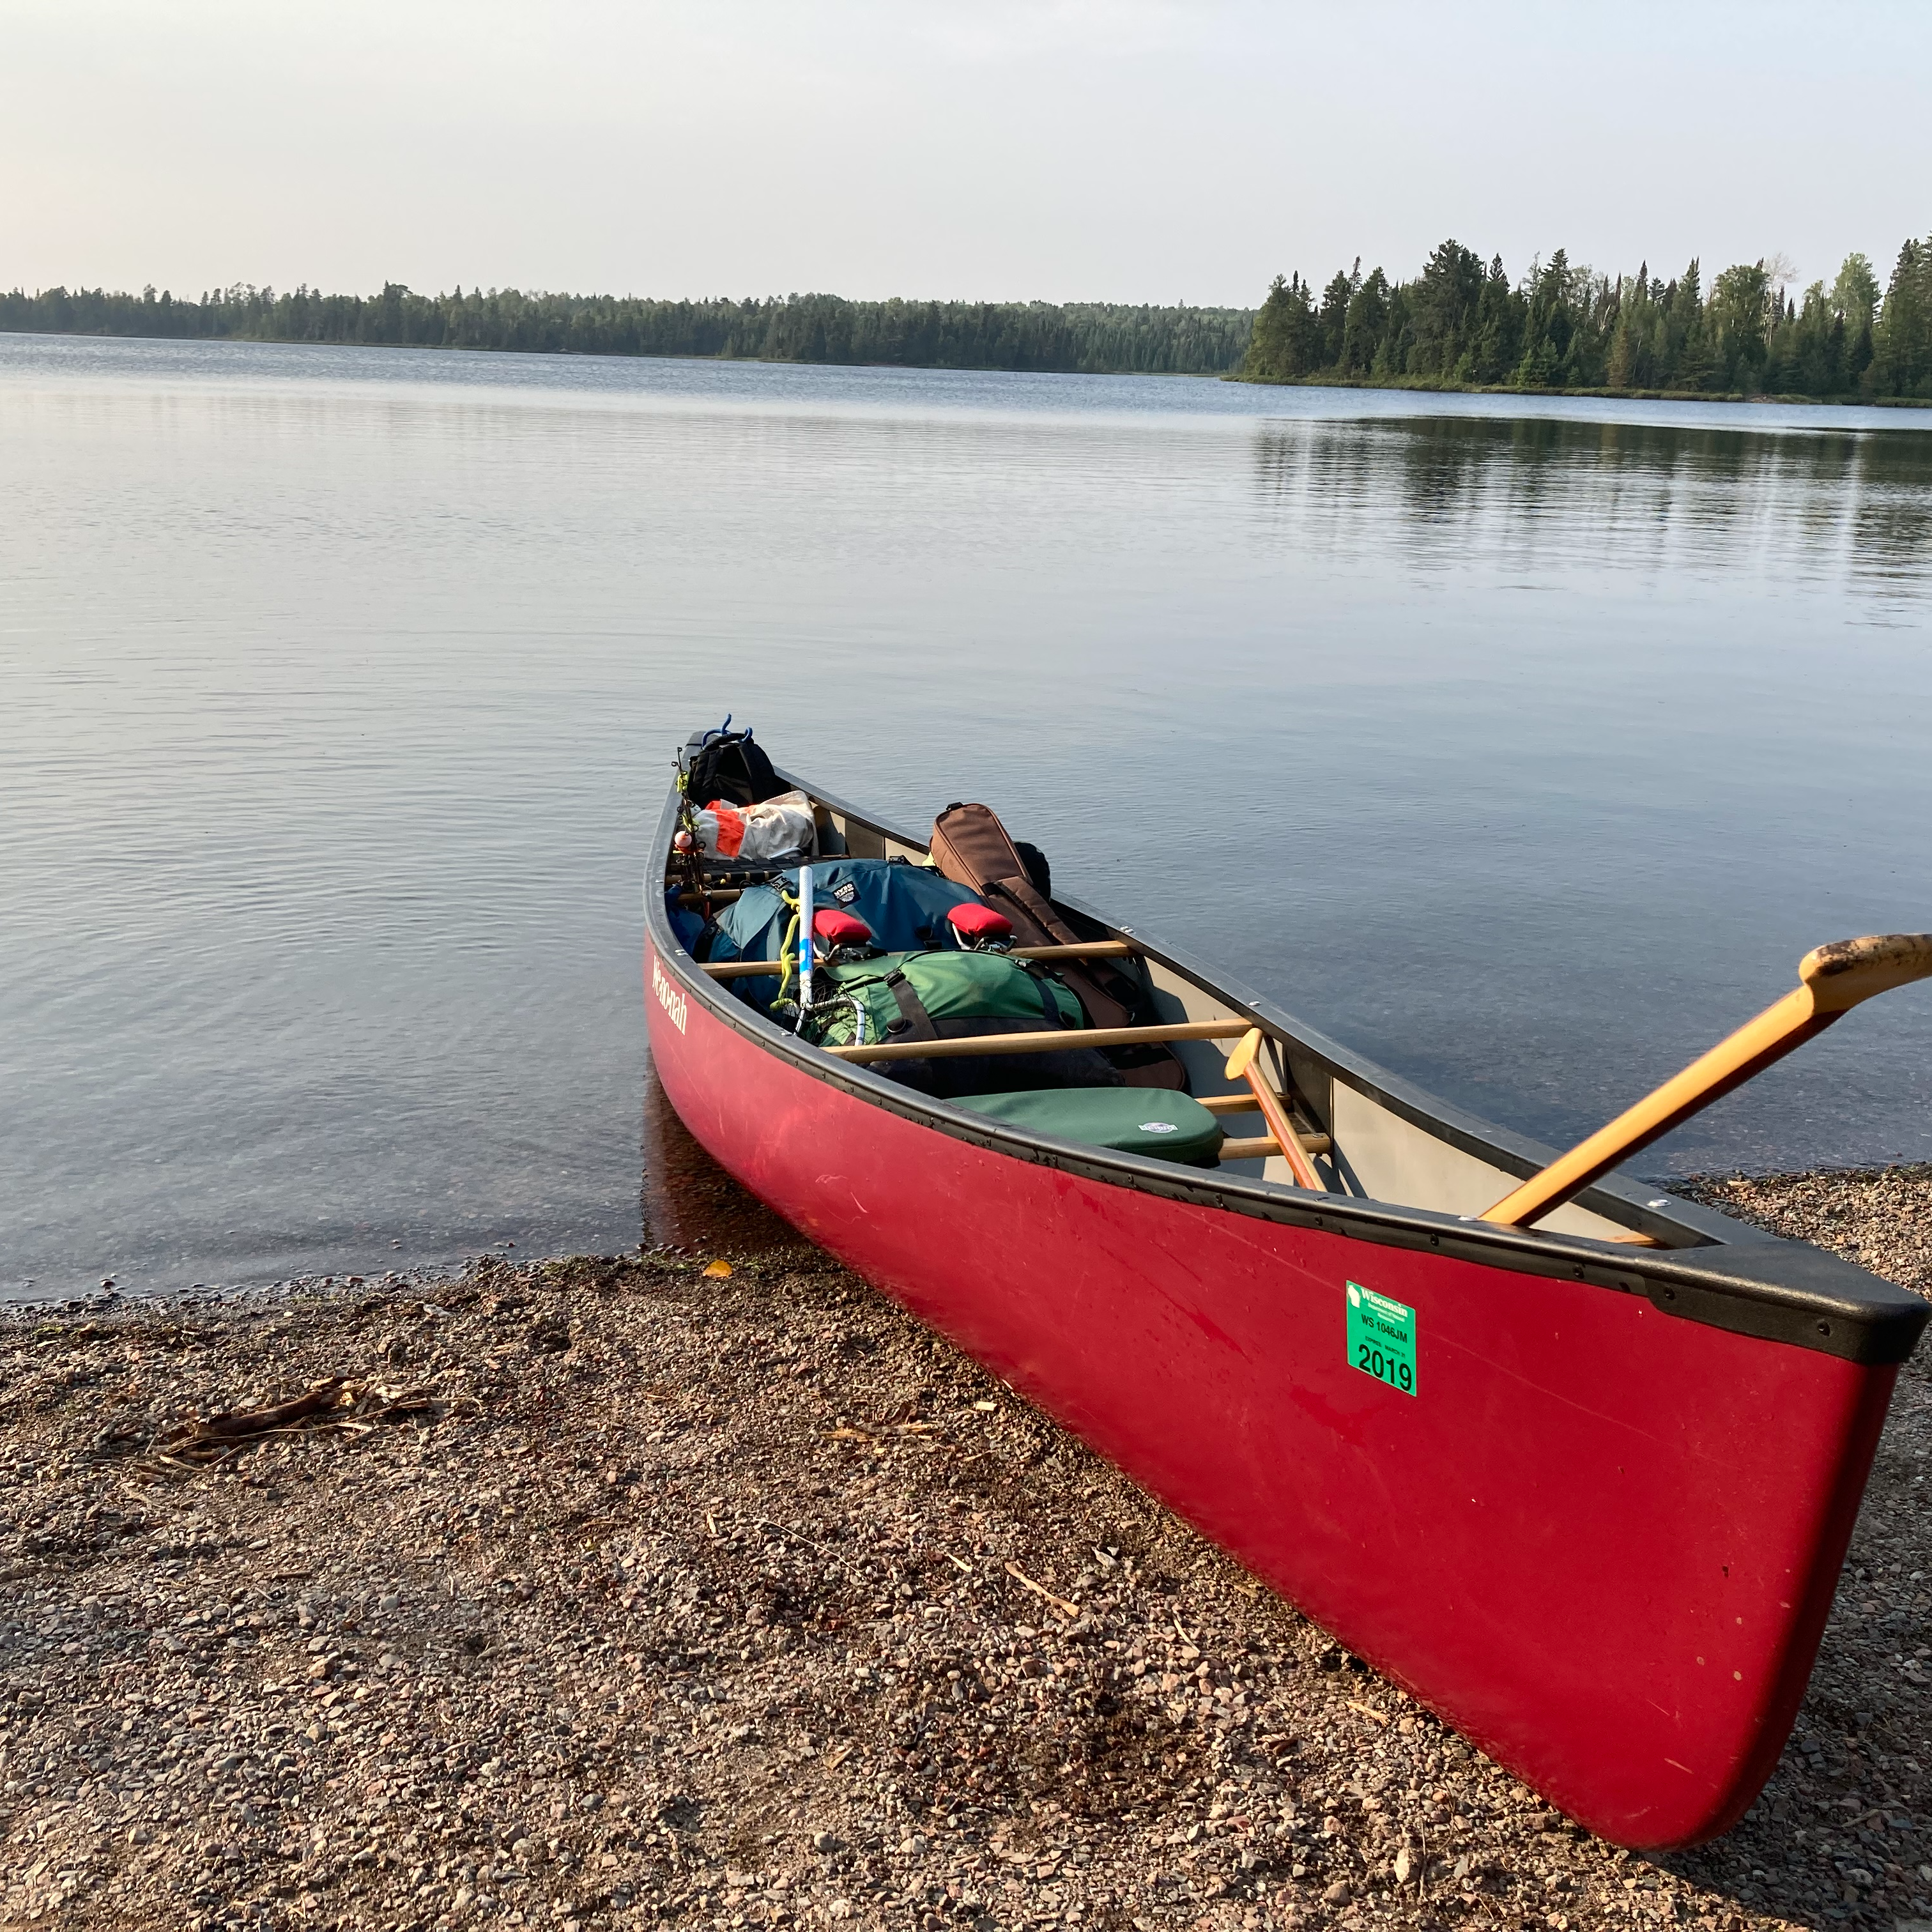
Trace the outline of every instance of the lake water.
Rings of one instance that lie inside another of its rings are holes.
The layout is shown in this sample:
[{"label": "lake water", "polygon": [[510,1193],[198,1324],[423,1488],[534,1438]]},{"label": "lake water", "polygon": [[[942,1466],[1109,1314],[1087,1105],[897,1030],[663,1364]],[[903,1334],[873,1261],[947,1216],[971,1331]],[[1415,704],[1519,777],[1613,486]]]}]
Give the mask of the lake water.
[{"label": "lake water", "polygon": [[[1143,379],[1012,376],[0,338],[0,1292],[212,1285],[428,1262],[513,1241],[520,1255],[637,1243],[647,1112],[638,887],[674,748],[694,724],[749,721],[778,759],[912,825],[956,797],[983,798],[1050,853],[1067,888],[1221,962],[1310,1022],[1490,1118],[1558,1141],[1582,1133],[1784,990],[1809,945],[1854,933],[1932,926],[1932,423],[1912,413],[1436,398]],[[1892,994],[1642,1158],[1645,1173],[1932,1158],[1932,988]]]}]

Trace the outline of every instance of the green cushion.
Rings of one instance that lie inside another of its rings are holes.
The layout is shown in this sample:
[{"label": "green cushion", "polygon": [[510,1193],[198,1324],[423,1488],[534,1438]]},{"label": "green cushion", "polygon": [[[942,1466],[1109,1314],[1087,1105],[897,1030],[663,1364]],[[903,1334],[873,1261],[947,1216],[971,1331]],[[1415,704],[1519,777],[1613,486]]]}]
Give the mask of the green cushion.
[{"label": "green cushion", "polygon": [[1204,1166],[1216,1166],[1224,1136],[1216,1118],[1190,1096],[1169,1090],[1124,1088],[1087,1088],[1001,1093],[958,1099],[953,1104],[1000,1120],[1024,1130],[1085,1144]]}]

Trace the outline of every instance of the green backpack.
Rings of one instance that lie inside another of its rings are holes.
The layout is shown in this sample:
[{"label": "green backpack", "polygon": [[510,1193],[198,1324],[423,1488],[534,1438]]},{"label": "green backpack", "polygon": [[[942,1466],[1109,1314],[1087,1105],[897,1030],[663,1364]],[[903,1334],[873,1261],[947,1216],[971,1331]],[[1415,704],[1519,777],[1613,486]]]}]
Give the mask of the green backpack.
[{"label": "green backpack", "polygon": [[[814,967],[813,1004],[802,1031],[807,1041],[825,1046],[976,1037],[992,1034],[1064,1029],[1075,1035],[1086,1023],[1078,998],[1054,976],[996,952],[938,950],[874,956]],[[1118,1085],[1120,1073],[1097,1052],[1070,1041],[1067,1049],[1042,1053],[944,1056],[877,1063],[870,1070],[940,1097],[1020,1089]]]},{"label": "green backpack", "polygon": [[[1004,954],[948,950],[881,954],[863,960],[816,966],[814,970],[814,1004],[804,1034],[809,1041],[824,1046],[870,1043],[907,1037],[958,1036],[967,1029],[937,1032],[942,1022],[999,1018],[1028,1022],[1030,1030],[1082,1027],[1085,1018],[1072,990],[1045,972],[1033,972]],[[918,1031],[920,1012],[934,1024],[935,1034]]]}]

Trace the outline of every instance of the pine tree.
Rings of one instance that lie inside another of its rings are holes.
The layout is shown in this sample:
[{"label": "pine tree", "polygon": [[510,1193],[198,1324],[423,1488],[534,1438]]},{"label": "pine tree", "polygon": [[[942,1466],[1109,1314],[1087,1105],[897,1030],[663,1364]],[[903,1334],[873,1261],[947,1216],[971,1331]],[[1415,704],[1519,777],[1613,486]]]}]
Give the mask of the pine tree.
[{"label": "pine tree", "polygon": [[1618,316],[1612,337],[1606,373],[1606,386],[1616,390],[1634,387],[1633,373],[1636,357],[1631,325],[1624,304],[1620,300]]},{"label": "pine tree", "polygon": [[1365,375],[1373,368],[1388,326],[1390,289],[1383,271],[1378,266],[1354,288],[1345,321],[1342,351],[1338,364],[1341,374],[1353,376]]},{"label": "pine tree", "polygon": [[1241,373],[1250,380],[1287,380],[1310,374],[1318,366],[1320,350],[1320,330],[1307,288],[1297,272],[1288,279],[1277,275],[1256,317]]},{"label": "pine tree", "polygon": [[1414,338],[1408,373],[1422,375],[1448,375],[1454,372],[1474,330],[1485,280],[1483,265],[1472,252],[1452,238],[1444,242],[1432,253],[1418,280],[1409,291],[1409,305]]},{"label": "pine tree", "polygon": [[1923,243],[1909,239],[1901,248],[1874,334],[1869,385],[1875,394],[1904,397],[1932,396],[1932,238]]},{"label": "pine tree", "polygon": [[1321,336],[1320,367],[1332,370],[1341,363],[1348,304],[1360,284],[1360,257],[1357,257],[1352,272],[1337,272],[1324,291],[1318,316]]},{"label": "pine tree", "polygon": [[1522,302],[1510,287],[1500,256],[1495,256],[1484,276],[1473,318],[1468,328],[1467,346],[1451,372],[1456,380],[1484,385],[1497,385],[1506,380],[1518,357],[1522,334]]},{"label": "pine tree", "polygon": [[1766,358],[1768,314],[1773,298],[1765,262],[1761,259],[1754,265],[1735,265],[1721,272],[1714,282],[1709,310],[1717,364],[1726,388],[1752,390],[1760,386]]}]

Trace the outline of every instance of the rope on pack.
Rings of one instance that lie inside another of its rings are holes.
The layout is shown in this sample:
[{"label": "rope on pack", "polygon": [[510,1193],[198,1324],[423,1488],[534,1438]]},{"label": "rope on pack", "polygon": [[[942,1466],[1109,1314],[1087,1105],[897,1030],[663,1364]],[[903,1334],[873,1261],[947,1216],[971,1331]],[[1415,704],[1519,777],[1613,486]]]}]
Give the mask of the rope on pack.
[{"label": "rope on pack", "polygon": [[814,1041],[822,1044],[832,1030],[832,1017],[840,1008],[849,1010],[854,1022],[854,1037],[851,1044],[868,1044],[868,1015],[863,1004],[851,994],[839,992],[820,999],[802,1015],[800,1030],[803,1034],[809,1028]]},{"label": "rope on pack", "polygon": [[793,908],[792,916],[786,928],[778,957],[781,968],[778,988],[772,1004],[774,1010],[781,1006],[796,1004],[795,988],[798,980],[798,944],[799,921],[796,900],[790,895],[781,893],[786,903]]}]

